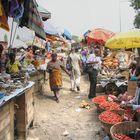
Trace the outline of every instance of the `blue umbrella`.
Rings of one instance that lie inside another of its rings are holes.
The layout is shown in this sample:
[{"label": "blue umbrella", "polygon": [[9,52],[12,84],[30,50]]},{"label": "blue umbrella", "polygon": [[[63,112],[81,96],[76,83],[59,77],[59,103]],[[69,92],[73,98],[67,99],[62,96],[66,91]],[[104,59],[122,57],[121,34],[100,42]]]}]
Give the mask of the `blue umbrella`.
[{"label": "blue umbrella", "polygon": [[67,38],[65,39],[72,40],[72,36],[70,32],[68,30],[64,29],[64,31],[63,36]]},{"label": "blue umbrella", "polygon": [[92,31],[89,30],[84,33],[84,37],[85,37]]}]

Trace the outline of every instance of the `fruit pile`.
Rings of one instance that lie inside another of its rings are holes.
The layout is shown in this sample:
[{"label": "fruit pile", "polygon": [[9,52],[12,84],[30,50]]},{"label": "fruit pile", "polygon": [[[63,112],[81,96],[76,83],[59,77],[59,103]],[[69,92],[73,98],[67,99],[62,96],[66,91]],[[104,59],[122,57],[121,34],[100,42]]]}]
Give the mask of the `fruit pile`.
[{"label": "fruit pile", "polygon": [[119,107],[121,106],[115,102],[103,101],[105,102],[103,102],[98,106],[102,109],[104,109],[109,111],[110,110],[123,110]]},{"label": "fruit pile", "polygon": [[104,122],[110,124],[115,124],[122,121],[122,120],[121,116],[115,113],[107,111],[104,112],[99,115],[99,119]]},{"label": "fruit pile", "polygon": [[117,133],[119,134],[114,134],[114,136],[120,140],[135,140],[123,134],[121,134]]},{"label": "fruit pile", "polygon": [[93,98],[92,102],[96,104],[99,104],[107,100],[107,96],[98,96],[94,98]]}]

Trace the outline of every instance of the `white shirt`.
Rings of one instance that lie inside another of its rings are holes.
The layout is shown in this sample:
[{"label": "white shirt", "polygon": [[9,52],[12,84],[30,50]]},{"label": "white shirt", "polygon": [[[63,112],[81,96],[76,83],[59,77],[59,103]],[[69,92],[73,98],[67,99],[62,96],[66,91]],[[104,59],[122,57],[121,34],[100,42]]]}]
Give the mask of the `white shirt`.
[{"label": "white shirt", "polygon": [[80,62],[80,56],[76,53],[72,53],[70,54],[71,62],[72,66],[74,70],[80,71],[79,60]]},{"label": "white shirt", "polygon": [[94,55],[96,54],[90,54],[86,62],[86,63],[95,62],[99,62],[95,64],[93,64],[93,68],[97,70],[100,70],[101,69],[101,65],[102,61],[101,62],[101,57],[97,56]]}]

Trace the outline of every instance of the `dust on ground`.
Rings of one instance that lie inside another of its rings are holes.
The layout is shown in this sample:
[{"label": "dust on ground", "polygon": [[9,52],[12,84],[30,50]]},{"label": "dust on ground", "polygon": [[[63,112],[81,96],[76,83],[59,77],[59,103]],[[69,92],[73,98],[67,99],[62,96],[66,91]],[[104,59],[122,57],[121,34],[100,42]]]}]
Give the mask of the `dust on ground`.
[{"label": "dust on ground", "polygon": [[[101,132],[101,125],[98,119],[98,114],[96,110],[96,108],[92,103],[87,97],[89,88],[89,83],[86,76],[82,76],[81,81],[81,90],[78,94],[78,92],[72,92],[68,89],[70,89],[70,82],[69,77],[67,77],[64,73],[63,76],[63,89],[61,92],[60,103],[56,103],[53,99],[52,96],[54,95],[50,91],[48,80],[44,86],[44,90],[43,95],[37,95],[35,98],[35,112],[34,127],[29,130],[28,136],[27,140],[102,140],[103,136],[103,135],[98,132]],[[83,99],[91,105],[91,109],[83,109],[79,108],[79,107]]]}]

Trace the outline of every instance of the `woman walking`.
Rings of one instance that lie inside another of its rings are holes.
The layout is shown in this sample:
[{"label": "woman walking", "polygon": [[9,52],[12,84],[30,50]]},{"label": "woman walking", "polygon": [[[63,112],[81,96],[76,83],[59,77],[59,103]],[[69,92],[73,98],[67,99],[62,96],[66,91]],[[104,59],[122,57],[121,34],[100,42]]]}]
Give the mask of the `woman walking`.
[{"label": "woman walking", "polygon": [[52,60],[49,62],[47,67],[49,74],[50,87],[51,89],[54,93],[54,95],[56,102],[59,102],[59,98],[60,94],[59,95],[60,89],[62,89],[62,74],[61,69],[62,69],[70,76],[69,72],[64,68],[60,61],[57,60],[57,55],[58,54],[54,53],[52,55]]}]

